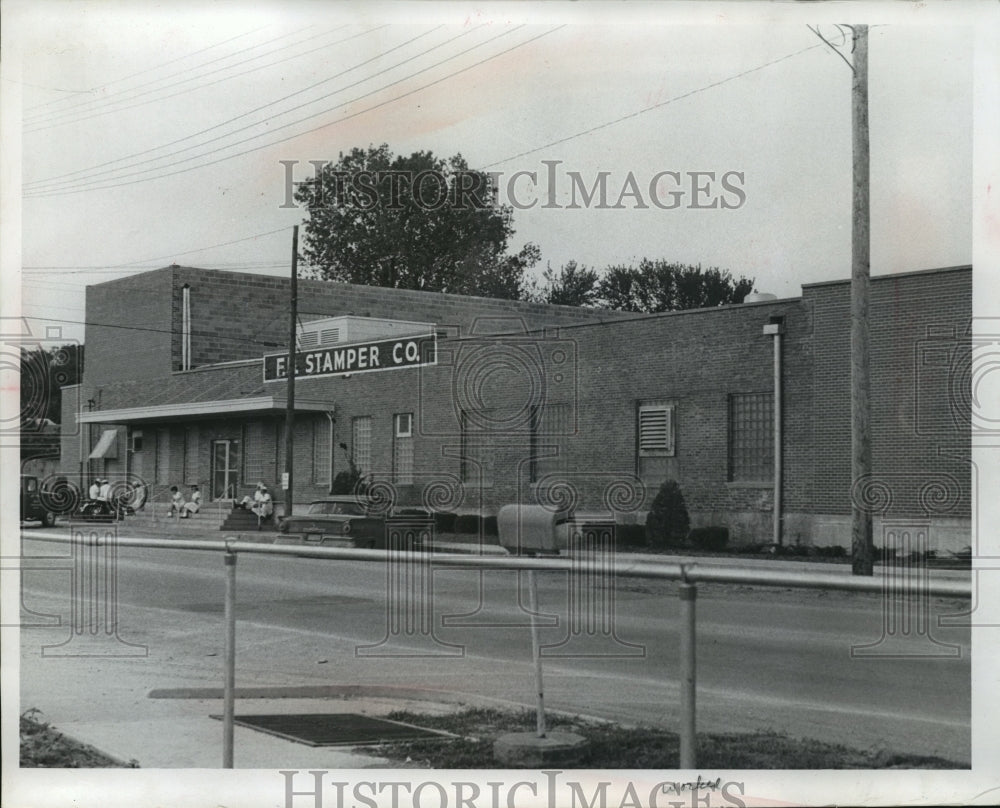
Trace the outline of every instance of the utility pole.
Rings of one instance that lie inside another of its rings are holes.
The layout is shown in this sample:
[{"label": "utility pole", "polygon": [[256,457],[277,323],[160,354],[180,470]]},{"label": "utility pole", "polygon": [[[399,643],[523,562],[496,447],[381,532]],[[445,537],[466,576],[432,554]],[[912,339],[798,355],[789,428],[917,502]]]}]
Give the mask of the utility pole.
[{"label": "utility pole", "polygon": [[870,274],[869,118],[868,111],[868,26],[855,24],[852,28],[853,56],[852,114],[853,150],[853,176],[852,269],[850,290],[851,336],[852,485],[852,571],[854,575],[873,576],[873,540],[872,513],[859,501],[858,486],[868,479],[872,469],[870,419],[870,348],[869,325]]},{"label": "utility pole", "polygon": [[285,494],[284,517],[289,518],[293,512],[293,470],[295,385],[296,367],[295,363],[297,327],[297,259],[298,225],[294,225],[293,232],[290,296],[290,325],[287,366],[287,387],[285,433],[285,472],[287,483]]},{"label": "utility pole", "polygon": [[871,510],[865,507],[859,491],[871,475],[869,303],[870,297],[870,222],[868,76],[868,25],[841,26],[837,25],[846,44],[844,29],[850,30],[853,59],[849,60],[821,33],[818,27],[807,26],[852,69],[852,264],[850,292],[851,466],[851,510],[852,574],[873,576],[873,535]]}]

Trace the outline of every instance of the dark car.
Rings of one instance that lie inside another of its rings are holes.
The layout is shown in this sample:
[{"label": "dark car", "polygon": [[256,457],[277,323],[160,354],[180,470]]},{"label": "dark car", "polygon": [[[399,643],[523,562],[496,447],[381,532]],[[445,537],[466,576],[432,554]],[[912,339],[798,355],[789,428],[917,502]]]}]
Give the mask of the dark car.
[{"label": "dark car", "polygon": [[54,525],[56,520],[56,512],[43,496],[40,481],[36,476],[24,475],[21,480],[20,521],[41,521],[46,528]]},{"label": "dark car", "polygon": [[370,513],[353,495],[342,496],[333,496],[312,502],[305,513],[286,518],[280,523],[277,544],[286,544],[357,548],[386,548],[386,523],[383,515]]}]

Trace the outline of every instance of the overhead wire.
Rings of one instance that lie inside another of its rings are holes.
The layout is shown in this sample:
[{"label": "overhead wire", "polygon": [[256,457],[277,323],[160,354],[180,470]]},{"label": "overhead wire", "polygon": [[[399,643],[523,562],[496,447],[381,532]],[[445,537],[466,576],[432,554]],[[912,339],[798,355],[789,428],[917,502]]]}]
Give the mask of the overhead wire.
[{"label": "overhead wire", "polygon": [[[118,99],[108,98],[104,99],[99,103],[99,107],[107,107],[122,103],[127,103],[150,94],[164,91],[181,84],[199,80],[219,72],[231,69],[292,47],[296,47],[305,42],[333,33],[346,26],[311,36],[297,42],[282,46],[268,53],[255,56],[240,62],[210,71],[203,75],[194,75],[167,86],[147,90],[129,98]],[[134,107],[99,111],[93,115],[88,115],[61,120],[65,115],[74,113],[74,109],[64,110],[53,116],[56,119],[48,122],[29,120],[25,122],[25,132],[32,133],[71,123],[77,123],[112,112],[120,112]],[[189,68],[171,75],[148,83],[153,84],[170,79],[212,64],[239,56],[239,53],[231,53],[220,57],[195,68]],[[247,50],[253,50],[273,43],[302,32],[310,27],[306,27],[253,46]],[[93,106],[90,102],[84,101],[79,107]],[[122,91],[127,94],[141,87]],[[262,68],[254,68],[240,75]],[[144,102],[133,106],[140,106],[151,102]]]},{"label": "overhead wire", "polygon": [[[173,141],[84,169],[81,169],[52,177],[26,183],[29,190],[34,190],[34,186],[52,184],[56,185],[77,182],[88,182],[99,176],[128,168],[163,159],[212,142],[212,140],[169,154],[132,163],[94,173],[88,178],[67,179],[76,175],[94,171],[114,163],[125,162],[134,158],[175,145],[215,130],[280,103],[345,75],[385,56],[433,32],[436,28],[420,34],[388,50],[302,89],[209,127]],[[380,29],[373,29],[340,41],[346,41]],[[257,127],[267,121],[254,123]],[[285,114],[293,110],[287,110],[278,114]],[[243,130],[239,129],[230,134]]]},{"label": "overhead wire", "polygon": [[[79,178],[55,183],[54,185],[75,188],[79,185],[91,185],[95,183],[115,181],[158,171],[194,160],[250,142],[357,102],[426,71],[418,71],[398,81],[383,86],[350,100],[321,111],[277,127],[271,127],[266,132],[254,135],[232,143],[214,148],[203,154],[196,155],[169,163],[104,179]],[[473,33],[475,29],[470,29],[415,55],[408,57],[385,69],[307,102],[278,113],[277,117],[283,116],[360,85],[449,44],[460,38]],[[141,161],[136,166],[149,162],[158,162],[233,136],[240,132],[270,124],[270,119],[240,127],[227,133],[159,157]],[[62,189],[54,188],[28,189],[25,193],[25,197],[59,195]],[[431,69],[461,56],[473,49],[488,43],[500,37],[492,39],[447,58],[427,69]],[[116,173],[130,166],[119,168],[97,174]],[[351,72],[352,68],[344,72]]]},{"label": "overhead wire", "polygon": [[801,49],[703,86],[680,94],[630,113],[536,147],[485,165],[483,168],[491,168],[579,138],[602,130],[668,105],[731,82],[748,75],[762,70],[812,50],[823,47],[823,45],[818,44]]},{"label": "overhead wire", "polygon": [[[84,187],[44,193],[26,194],[25,198],[57,196],[121,187],[180,174],[213,165],[283,143],[334,126],[413,95],[475,68],[553,33],[566,26],[561,25],[529,38],[501,51],[385,101],[373,105],[341,118],[283,138],[197,165],[145,178],[91,187]],[[523,25],[512,30],[503,32],[487,41],[442,61],[352,100],[279,127],[275,131],[293,126],[378,93],[437,67],[485,44],[489,44],[520,29]],[[255,140],[264,135],[257,135],[212,151],[202,157]],[[192,157],[174,163],[179,164],[200,158]]]},{"label": "overhead wire", "polygon": [[[167,66],[215,48],[260,31],[269,27],[265,25],[214,44],[186,54],[126,76],[86,90],[77,91],[63,90],[56,90],[62,92],[85,93],[92,93],[116,84],[122,83],[138,76],[153,72]],[[26,112],[46,106],[61,103],[70,99],[63,97],[33,105],[26,108]]]}]

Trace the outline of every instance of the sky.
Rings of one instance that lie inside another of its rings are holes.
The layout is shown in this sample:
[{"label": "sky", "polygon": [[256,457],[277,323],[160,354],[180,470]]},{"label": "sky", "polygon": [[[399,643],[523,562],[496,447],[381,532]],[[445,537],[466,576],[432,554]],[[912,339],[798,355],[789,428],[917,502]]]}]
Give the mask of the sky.
[{"label": "sky", "polygon": [[[385,143],[398,155],[427,149],[444,158],[460,152],[472,167],[500,173],[501,198],[516,205],[511,252],[532,241],[542,250],[536,273],[572,260],[598,269],[651,257],[726,269],[781,297],[799,295],[803,283],[849,278],[851,247],[851,54],[830,12],[781,9],[747,15],[739,5],[715,7],[715,13],[635,6],[502,6],[497,14],[462,4],[410,12],[408,6],[289,5],[183,4],[166,9],[124,2],[16,5],[17,59],[8,58],[4,76],[5,109],[20,112],[20,249],[4,280],[20,265],[21,312],[39,326],[59,321],[66,336],[82,339],[84,286],[171,263],[274,274],[289,273],[292,225],[303,223],[306,212],[288,203],[288,183],[311,177],[311,160],[335,160],[341,151]],[[971,263],[975,15],[956,14],[944,26],[910,11],[873,16],[870,37],[871,222],[873,275]],[[603,177],[608,201],[570,208],[575,182],[588,190]],[[815,24],[832,45],[825,45],[806,24]]]}]

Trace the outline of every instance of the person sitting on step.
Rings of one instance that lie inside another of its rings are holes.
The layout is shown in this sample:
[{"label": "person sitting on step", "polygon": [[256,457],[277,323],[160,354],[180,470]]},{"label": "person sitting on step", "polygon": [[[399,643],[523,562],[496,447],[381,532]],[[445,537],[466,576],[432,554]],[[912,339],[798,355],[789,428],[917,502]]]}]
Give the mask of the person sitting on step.
[{"label": "person sitting on step", "polygon": [[180,518],[188,518],[199,512],[202,500],[198,485],[194,484],[191,487],[191,499],[183,505],[180,514]]},{"label": "person sitting on step", "polygon": [[176,514],[182,514],[184,503],[183,495],[179,491],[177,486],[170,486],[171,497],[169,507],[168,516],[172,518]]}]

